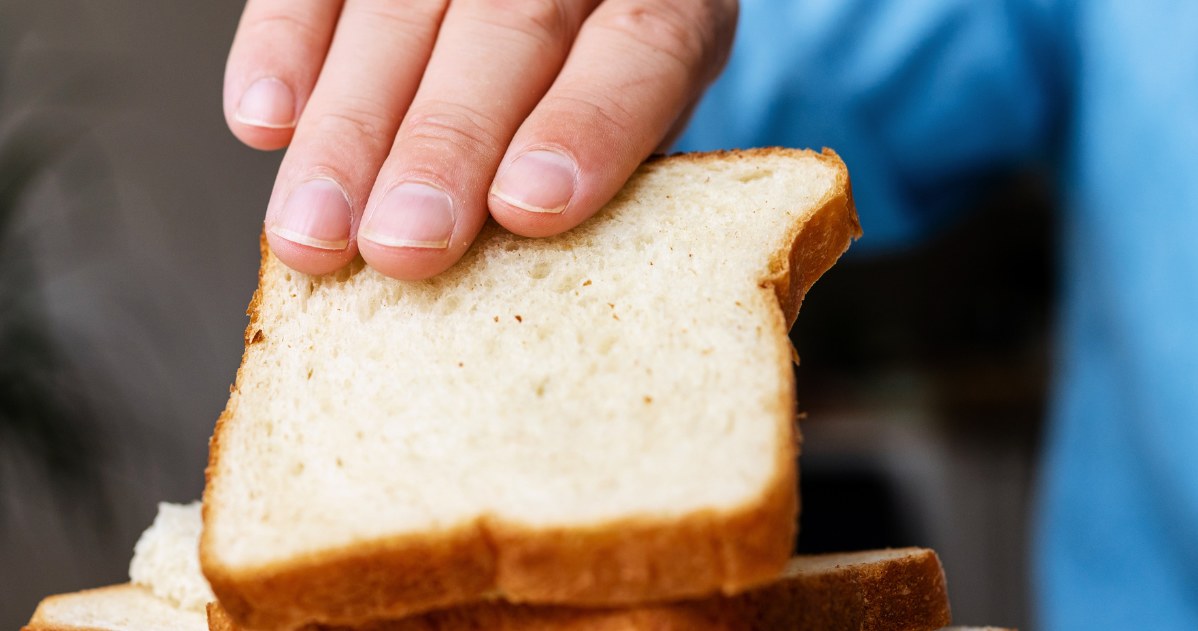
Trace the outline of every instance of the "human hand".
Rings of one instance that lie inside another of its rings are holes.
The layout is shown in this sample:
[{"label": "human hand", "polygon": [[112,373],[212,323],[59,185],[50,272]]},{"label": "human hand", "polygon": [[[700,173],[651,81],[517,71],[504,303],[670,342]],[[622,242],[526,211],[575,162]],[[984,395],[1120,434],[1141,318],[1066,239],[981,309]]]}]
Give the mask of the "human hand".
[{"label": "human hand", "polygon": [[640,162],[678,133],[702,91],[720,70],[731,46],[737,11],[736,0],[412,0],[248,0],[225,69],[224,109],[229,128],[245,143],[260,150],[287,147],[264,219],[273,253],[293,269],[314,274],[332,272],[350,262],[357,251],[379,272],[402,279],[428,278],[445,270],[462,256],[490,214],[507,229],[525,236],[549,236],[572,228],[593,214],[618,191]]}]

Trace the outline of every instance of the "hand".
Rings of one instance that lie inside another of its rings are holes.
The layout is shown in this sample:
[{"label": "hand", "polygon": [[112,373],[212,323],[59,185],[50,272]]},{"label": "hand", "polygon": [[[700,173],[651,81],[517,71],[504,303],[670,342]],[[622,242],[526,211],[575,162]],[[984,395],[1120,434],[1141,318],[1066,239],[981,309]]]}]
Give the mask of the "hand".
[{"label": "hand", "polygon": [[737,10],[733,0],[347,0],[248,0],[225,70],[224,108],[229,127],[246,144],[261,149],[287,148],[264,219],[270,247],[284,263],[302,272],[321,274],[341,268],[359,252],[372,267],[394,278],[421,279],[443,272],[462,256],[490,214],[507,229],[524,236],[547,236],[567,230],[587,219],[618,191],[640,162],[680,131],[691,108],[722,66],[732,42]]}]

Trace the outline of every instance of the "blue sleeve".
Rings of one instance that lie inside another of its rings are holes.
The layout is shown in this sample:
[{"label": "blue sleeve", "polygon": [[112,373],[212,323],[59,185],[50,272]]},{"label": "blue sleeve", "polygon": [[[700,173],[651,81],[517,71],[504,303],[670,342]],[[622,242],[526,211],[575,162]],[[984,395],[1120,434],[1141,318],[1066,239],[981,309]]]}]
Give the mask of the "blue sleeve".
[{"label": "blue sleeve", "polygon": [[733,54],[725,71],[701,103],[679,148],[688,150],[770,145],[834,148],[848,164],[865,233],[860,245],[867,249],[892,247],[914,240],[960,205],[963,192],[974,189],[979,179],[1043,155],[1061,96],[1060,63],[1050,7],[1032,2],[979,2],[972,0],[744,0]]}]

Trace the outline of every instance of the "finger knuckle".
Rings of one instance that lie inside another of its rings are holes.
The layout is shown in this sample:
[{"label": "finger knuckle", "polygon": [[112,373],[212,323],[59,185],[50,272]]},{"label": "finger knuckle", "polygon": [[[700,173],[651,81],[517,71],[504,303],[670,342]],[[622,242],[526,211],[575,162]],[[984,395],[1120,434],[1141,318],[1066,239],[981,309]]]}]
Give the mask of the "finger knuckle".
[{"label": "finger knuckle", "polygon": [[489,155],[497,155],[506,144],[499,135],[500,124],[495,119],[472,107],[460,103],[430,102],[410,112],[401,132],[403,142],[433,150],[449,150],[452,154],[483,158]]},{"label": "finger knuckle", "polygon": [[423,32],[435,27],[442,19],[448,0],[429,0],[417,2],[395,2],[391,0],[360,0],[347,6],[347,12],[351,11],[366,23],[381,31],[390,33]]},{"label": "finger knuckle", "polygon": [[562,87],[542,106],[549,115],[562,121],[565,127],[577,127],[603,130],[602,136],[613,139],[626,139],[634,136],[633,124],[636,119],[636,115],[615,98],[588,90],[579,88]]},{"label": "finger knuckle", "polygon": [[513,30],[522,35],[535,38],[545,44],[561,46],[565,42],[572,39],[578,20],[573,19],[563,0],[476,0],[475,13],[491,24],[501,28]]},{"label": "finger knuckle", "polygon": [[367,104],[343,104],[336,108],[321,114],[315,123],[314,130],[317,135],[335,138],[350,138],[355,142],[386,143],[393,132],[389,118]]},{"label": "finger knuckle", "polygon": [[710,2],[674,3],[649,0],[631,0],[615,7],[607,14],[602,26],[615,31],[639,45],[672,58],[687,71],[693,71],[705,66],[711,53],[717,46],[718,35],[716,24],[720,21],[712,15],[714,8]]},{"label": "finger knuckle", "polygon": [[255,17],[249,25],[249,30],[255,34],[254,40],[276,42],[281,38],[287,41],[308,44],[316,42],[321,36],[315,24],[296,13],[283,10],[279,10],[262,14]]}]

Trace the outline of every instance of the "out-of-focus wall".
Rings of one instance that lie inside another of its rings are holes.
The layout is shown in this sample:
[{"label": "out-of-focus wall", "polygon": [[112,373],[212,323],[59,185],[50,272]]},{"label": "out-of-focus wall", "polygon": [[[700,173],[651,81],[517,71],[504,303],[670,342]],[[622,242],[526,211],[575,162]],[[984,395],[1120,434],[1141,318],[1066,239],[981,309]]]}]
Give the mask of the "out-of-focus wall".
[{"label": "out-of-focus wall", "polygon": [[158,500],[192,500],[201,493],[210,430],[224,403],[240,355],[245,308],[255,283],[261,217],[278,158],[241,147],[225,129],[220,104],[223,63],[242,6],[237,2],[151,2],[128,0],[83,3],[67,0],[0,1],[0,155],[48,156],[24,182],[0,255],[7,266],[18,258],[33,265],[29,284],[9,279],[4,288],[21,294],[26,315],[32,312],[62,357],[49,392],[72,397],[81,418],[59,429],[60,446],[72,447],[66,432],[81,430],[84,450],[67,457],[82,464],[83,475],[64,479],[18,433],[0,433],[0,628],[15,629],[25,622],[41,596],[124,580],[134,541],[151,520]]}]

